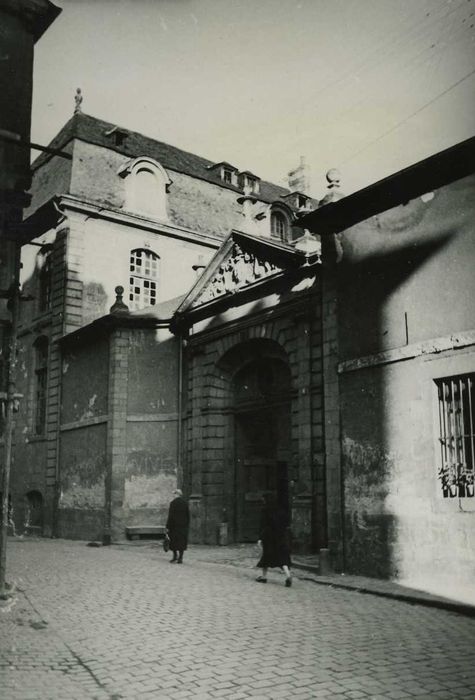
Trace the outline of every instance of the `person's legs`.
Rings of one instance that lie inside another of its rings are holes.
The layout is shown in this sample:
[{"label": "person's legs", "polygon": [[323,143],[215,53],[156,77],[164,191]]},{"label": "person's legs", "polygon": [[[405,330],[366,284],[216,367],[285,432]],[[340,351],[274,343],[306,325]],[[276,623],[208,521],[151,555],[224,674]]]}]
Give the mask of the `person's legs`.
[{"label": "person's legs", "polygon": [[286,577],[285,584],[286,587],[290,587],[292,584],[292,579],[290,570],[288,566],[283,564],[282,568]]},{"label": "person's legs", "polygon": [[178,556],[177,563],[181,564],[182,562],[183,564],[183,550],[179,550],[178,552]]},{"label": "person's legs", "polygon": [[267,571],[268,571],[267,567],[262,567],[262,575],[257,578],[256,580],[263,583],[267,582]]},{"label": "person's legs", "polygon": [[173,562],[177,561],[177,552],[176,550],[172,550],[173,556],[171,560],[170,559],[170,563],[175,563]]}]

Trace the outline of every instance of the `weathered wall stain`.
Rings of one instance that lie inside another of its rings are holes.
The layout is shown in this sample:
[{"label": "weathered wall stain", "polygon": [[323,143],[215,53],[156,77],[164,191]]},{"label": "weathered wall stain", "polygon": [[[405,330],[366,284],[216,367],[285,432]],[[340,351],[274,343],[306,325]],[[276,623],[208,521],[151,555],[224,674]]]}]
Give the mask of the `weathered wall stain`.
[{"label": "weathered wall stain", "polygon": [[349,571],[373,571],[376,566],[379,575],[386,576],[393,572],[392,544],[393,516],[387,512],[385,504],[388,493],[388,483],[393,463],[393,458],[380,447],[365,443],[359,443],[345,436],[342,442],[342,455],[345,475],[344,480],[344,491],[347,562]]}]

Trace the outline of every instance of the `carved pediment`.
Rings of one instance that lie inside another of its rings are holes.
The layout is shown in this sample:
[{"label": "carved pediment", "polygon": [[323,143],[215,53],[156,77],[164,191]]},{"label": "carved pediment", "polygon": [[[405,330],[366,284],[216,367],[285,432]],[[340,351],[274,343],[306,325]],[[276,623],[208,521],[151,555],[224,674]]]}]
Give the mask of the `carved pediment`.
[{"label": "carved pediment", "polygon": [[222,263],[194,301],[192,308],[199,306],[221,296],[234,293],[246,286],[282,271],[282,269],[264,259],[260,259],[253,254],[242,250],[238,244],[234,243],[229,256]]}]

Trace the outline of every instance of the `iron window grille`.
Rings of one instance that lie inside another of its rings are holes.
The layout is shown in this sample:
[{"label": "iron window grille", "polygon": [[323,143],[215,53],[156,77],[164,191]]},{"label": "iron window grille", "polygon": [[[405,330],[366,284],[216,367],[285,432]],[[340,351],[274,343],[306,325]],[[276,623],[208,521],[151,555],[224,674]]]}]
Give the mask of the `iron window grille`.
[{"label": "iron window grille", "polygon": [[474,497],[475,443],[475,373],[441,379],[436,381],[438,392],[439,427],[440,460],[439,477],[444,498],[457,497]]},{"label": "iron window grille", "polygon": [[129,296],[130,306],[132,310],[142,309],[146,307],[156,305],[158,292],[159,264],[159,256],[149,251],[141,249],[131,251],[130,262]]}]

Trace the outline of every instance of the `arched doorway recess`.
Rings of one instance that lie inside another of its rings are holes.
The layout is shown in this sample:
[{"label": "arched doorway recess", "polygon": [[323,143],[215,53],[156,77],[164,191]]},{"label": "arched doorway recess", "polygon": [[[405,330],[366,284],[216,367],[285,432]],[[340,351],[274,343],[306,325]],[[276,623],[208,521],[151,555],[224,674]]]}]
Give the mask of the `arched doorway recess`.
[{"label": "arched doorway recess", "polygon": [[43,525],[43,508],[44,508],[42,495],[39,491],[33,490],[27,493],[25,497],[26,504],[25,523],[25,528],[28,534],[42,535]]},{"label": "arched doorway recess", "polygon": [[264,494],[274,494],[281,505],[290,512],[289,470],[291,454],[291,378],[288,362],[281,356],[269,352],[269,342],[256,340],[233,354],[242,360],[232,375],[231,387],[234,445],[234,531],[236,541],[256,541],[258,537],[260,513]]}]

